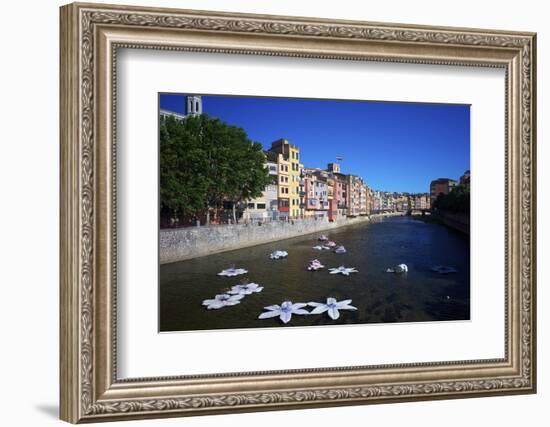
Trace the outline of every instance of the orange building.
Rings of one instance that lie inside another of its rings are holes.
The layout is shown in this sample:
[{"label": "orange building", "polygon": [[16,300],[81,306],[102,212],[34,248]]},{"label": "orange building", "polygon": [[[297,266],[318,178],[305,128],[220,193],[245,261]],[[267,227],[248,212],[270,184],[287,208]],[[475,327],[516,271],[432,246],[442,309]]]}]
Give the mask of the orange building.
[{"label": "orange building", "polygon": [[440,179],[433,180],[430,185],[430,199],[432,207],[433,203],[437,198],[441,194],[445,194],[443,195],[449,194],[452,189],[457,185],[457,181],[447,178],[438,178]]}]

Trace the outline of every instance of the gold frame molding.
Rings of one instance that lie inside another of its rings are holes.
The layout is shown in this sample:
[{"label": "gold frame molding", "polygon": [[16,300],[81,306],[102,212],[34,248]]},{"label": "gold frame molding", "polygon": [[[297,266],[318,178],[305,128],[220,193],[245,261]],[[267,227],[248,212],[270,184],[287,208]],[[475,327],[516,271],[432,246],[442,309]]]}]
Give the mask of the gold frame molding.
[{"label": "gold frame molding", "polygon": [[[528,393],[536,392],[535,278],[536,261],[535,82],[536,37],[535,33],[421,26],[183,10],[75,3],[61,7],[60,66],[61,209],[60,228],[60,417],[72,423],[297,408]],[[116,56],[118,48],[160,49],[337,59],[499,67],[506,70],[506,129],[505,296],[506,294],[504,359],[354,367],[121,380],[116,376],[116,108]]]}]

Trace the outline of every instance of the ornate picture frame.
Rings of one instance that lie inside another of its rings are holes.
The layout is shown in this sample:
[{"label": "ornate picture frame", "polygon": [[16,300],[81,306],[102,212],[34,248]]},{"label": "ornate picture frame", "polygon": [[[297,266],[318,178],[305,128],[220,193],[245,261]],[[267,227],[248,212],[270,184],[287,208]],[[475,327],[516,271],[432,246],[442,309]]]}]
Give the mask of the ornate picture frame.
[{"label": "ornate picture frame", "polygon": [[[360,22],[76,3],[61,7],[60,120],[61,149],[60,290],[60,349],[61,419],[72,423],[299,408],[530,393],[536,392],[536,145],[536,35],[531,33]],[[119,48],[165,50],[423,64],[466,65],[504,68],[506,75],[505,102],[506,106],[505,223],[505,357],[500,359],[361,366],[194,376],[117,379],[116,282],[117,257],[116,212],[116,61]]]}]

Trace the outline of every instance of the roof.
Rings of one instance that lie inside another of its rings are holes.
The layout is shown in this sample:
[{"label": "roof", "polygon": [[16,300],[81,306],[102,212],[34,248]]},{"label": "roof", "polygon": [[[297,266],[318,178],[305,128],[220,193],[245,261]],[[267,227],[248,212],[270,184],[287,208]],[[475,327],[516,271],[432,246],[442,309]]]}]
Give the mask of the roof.
[{"label": "roof", "polygon": [[442,183],[455,182],[456,184],[456,180],[448,178],[439,178],[435,180],[432,180],[431,182],[432,184],[437,183]]}]

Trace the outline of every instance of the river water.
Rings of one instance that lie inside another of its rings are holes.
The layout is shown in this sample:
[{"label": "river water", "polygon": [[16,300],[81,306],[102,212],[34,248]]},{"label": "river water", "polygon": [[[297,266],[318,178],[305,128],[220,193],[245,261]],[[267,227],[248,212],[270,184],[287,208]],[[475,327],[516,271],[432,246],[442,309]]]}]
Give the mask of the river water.
[{"label": "river water", "polygon": [[[311,248],[318,244],[316,235],[309,235],[160,266],[160,332],[241,328],[311,326],[341,324],[466,320],[470,318],[470,290],[469,241],[468,237],[444,226],[408,217],[389,217],[380,221],[341,228],[328,233],[329,238],[346,247],[347,253],[338,255],[330,251],[316,251]],[[264,311],[263,307],[281,303],[286,300],[297,302],[325,302],[328,296],[339,300],[350,299],[358,311],[341,311],[339,320],[332,320],[326,313],[319,315],[295,315],[285,326],[278,317],[259,320],[258,315]],[[224,307],[217,310],[208,310],[200,304],[241,281],[243,277],[264,287],[264,291],[244,297],[238,305]],[[221,277],[217,273],[232,266],[249,270],[245,276]],[[329,274],[328,268],[341,266],[357,268],[358,272],[348,276]],[[454,274],[442,275],[431,271],[433,265],[452,266],[458,271]],[[408,265],[408,274],[386,273],[386,269],[400,263]],[[326,268],[313,272],[305,270],[308,262],[316,257]],[[289,257],[281,260],[269,260],[269,254],[276,250],[287,250]]]}]

